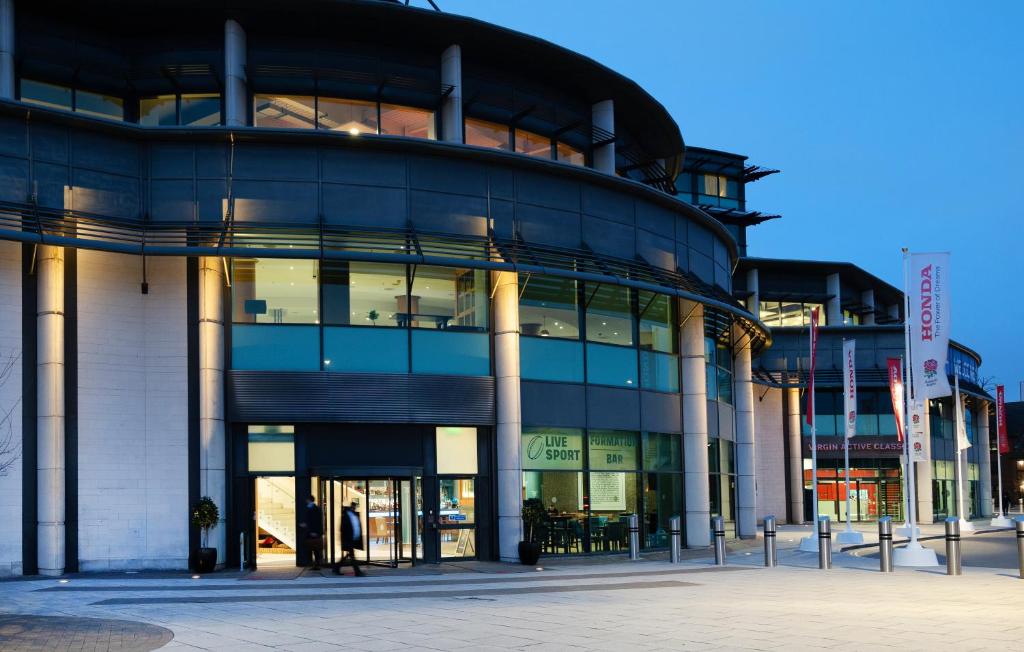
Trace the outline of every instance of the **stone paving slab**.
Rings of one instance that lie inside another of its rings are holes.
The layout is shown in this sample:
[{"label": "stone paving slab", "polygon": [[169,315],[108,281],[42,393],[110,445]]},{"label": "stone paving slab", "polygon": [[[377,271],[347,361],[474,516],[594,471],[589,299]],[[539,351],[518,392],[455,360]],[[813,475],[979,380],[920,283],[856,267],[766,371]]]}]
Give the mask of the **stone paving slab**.
[{"label": "stone paving slab", "polygon": [[87,650],[148,651],[158,649],[171,641],[173,634],[166,628],[144,623],[123,620],[50,616],[16,615],[0,615],[0,650],[7,652],[36,651],[82,651]]}]

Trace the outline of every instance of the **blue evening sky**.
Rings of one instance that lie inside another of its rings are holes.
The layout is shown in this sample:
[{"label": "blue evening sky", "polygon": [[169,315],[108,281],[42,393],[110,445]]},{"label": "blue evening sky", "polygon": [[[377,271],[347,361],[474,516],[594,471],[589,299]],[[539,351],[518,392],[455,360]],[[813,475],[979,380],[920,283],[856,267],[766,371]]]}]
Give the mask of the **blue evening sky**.
[{"label": "blue evening sky", "polygon": [[899,2],[872,0],[857,2],[692,2],[661,0],[436,0],[443,11],[471,16],[546,39],[586,55],[637,81],[669,109],[680,125],[686,144],[748,154],[749,162],[783,170],[748,187],[748,208],[784,216],[750,230],[750,256],[852,261],[895,286],[902,287],[901,249],[952,252],[953,337],[982,354],[981,376],[1007,385],[1007,400],[1018,400],[1018,382],[1024,381],[1021,273],[1024,269],[1024,230],[1019,209],[1024,203],[1024,53],[1024,2]]}]

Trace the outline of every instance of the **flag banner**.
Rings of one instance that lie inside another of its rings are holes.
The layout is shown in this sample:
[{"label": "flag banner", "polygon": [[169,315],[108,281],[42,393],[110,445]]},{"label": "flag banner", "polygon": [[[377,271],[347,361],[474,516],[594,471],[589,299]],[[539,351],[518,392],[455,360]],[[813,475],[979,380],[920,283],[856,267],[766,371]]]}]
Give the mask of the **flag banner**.
[{"label": "flag banner", "polygon": [[916,400],[911,403],[910,436],[910,447],[912,460],[915,462],[923,462],[928,461],[925,445],[926,441],[925,416],[925,402]]},{"label": "flag banner", "polygon": [[898,437],[899,441],[903,441],[904,433],[904,392],[902,374],[902,361],[898,358],[887,358],[888,372],[888,379],[893,411],[896,421]]},{"label": "flag banner", "polygon": [[956,411],[956,429],[957,451],[960,452],[970,448],[971,444],[967,435],[964,416],[964,397],[958,390],[955,395]]},{"label": "flag banner", "polygon": [[844,399],[845,433],[847,439],[856,436],[857,416],[857,394],[855,360],[855,340],[844,340],[843,345],[844,373]]},{"label": "flag banner", "polygon": [[996,410],[998,450],[1000,454],[1005,454],[1009,453],[1009,446],[1007,432],[1005,402],[1004,389],[1004,385],[997,385],[996,390],[997,405]]},{"label": "flag banner", "polygon": [[949,253],[923,253],[910,255],[910,286],[908,290],[909,297],[911,341],[911,357],[913,367],[908,375],[912,383],[912,396],[921,399],[932,399],[951,395],[951,389],[945,372],[949,346],[950,318]]},{"label": "flag banner", "polygon": [[816,361],[816,351],[818,336],[818,331],[819,309],[814,307],[811,314],[810,335],[810,363],[808,387],[806,402],[806,423],[812,427],[814,424],[814,385]]}]

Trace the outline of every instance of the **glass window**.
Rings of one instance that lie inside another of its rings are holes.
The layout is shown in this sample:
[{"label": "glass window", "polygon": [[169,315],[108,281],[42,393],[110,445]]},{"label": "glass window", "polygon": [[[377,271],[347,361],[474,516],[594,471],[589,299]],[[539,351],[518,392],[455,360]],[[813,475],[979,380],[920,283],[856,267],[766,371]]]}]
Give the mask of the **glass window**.
[{"label": "glass window", "polygon": [[249,425],[248,430],[248,472],[283,473],[293,473],[295,468],[294,443],[294,426],[279,426]]},{"label": "glass window", "polygon": [[677,321],[675,303],[672,297],[641,290],[639,294],[640,317],[639,324],[639,345],[641,349],[657,351],[668,353],[676,353],[678,344]]},{"label": "glass window", "polygon": [[408,311],[400,311],[400,323],[407,318],[413,327],[458,331],[471,331],[486,332],[488,325],[488,314],[487,275],[485,270],[463,269],[446,267],[416,266],[413,270],[413,281]]},{"label": "glass window", "polygon": [[408,347],[408,332],[404,329],[386,328],[327,327],[324,330],[324,358],[323,362],[325,371],[349,372],[409,373]]},{"label": "glass window", "polygon": [[377,102],[318,97],[318,128],[331,130],[348,132],[353,135],[378,133]]},{"label": "glass window", "polygon": [[644,432],[642,436],[643,452],[643,469],[654,471],[681,471],[681,436],[676,434]]},{"label": "glass window", "polygon": [[180,111],[180,124],[188,126],[218,126],[221,122],[221,105],[220,96],[216,94],[183,94],[181,98]]},{"label": "glass window", "polygon": [[20,79],[20,85],[21,101],[51,108],[72,110],[72,89],[59,85],[27,79]]},{"label": "glass window", "polygon": [[583,526],[586,516],[583,497],[583,473],[571,471],[524,471],[523,476],[523,497],[527,500],[539,500],[547,512],[547,518],[534,534],[534,539],[542,544],[542,552],[560,554],[585,552],[585,535]]},{"label": "glass window", "polygon": [[603,430],[589,430],[588,436],[589,469],[630,471],[639,469],[638,433],[629,431]]},{"label": "glass window", "polygon": [[637,350],[631,347],[616,346],[587,343],[587,382],[593,384],[630,387],[636,387],[637,365]]},{"label": "glass window", "polygon": [[315,127],[315,104],[313,96],[270,95],[258,94],[254,96],[254,126],[259,127],[282,128],[306,128],[311,129]]},{"label": "glass window", "polygon": [[658,547],[667,547],[670,543],[670,518],[682,514],[683,507],[682,492],[682,475],[677,473],[644,473],[643,477],[644,495],[644,518],[645,546],[649,548]]},{"label": "glass window", "polygon": [[319,323],[318,314],[317,261],[263,258],[257,259],[235,258],[232,262],[232,289],[233,319],[234,323],[311,324]]},{"label": "glass window", "polygon": [[[440,516],[442,525],[471,525],[475,523],[475,494],[474,479],[469,478],[440,479]],[[460,554],[456,556],[474,556]]]},{"label": "glass window", "polygon": [[640,350],[640,387],[665,392],[679,392],[679,364],[677,355]]},{"label": "glass window", "polygon": [[551,159],[552,155],[551,148],[551,139],[537,134],[520,129],[515,129],[515,152],[539,158]]},{"label": "glass window", "polygon": [[177,95],[161,95],[160,96],[140,99],[139,104],[139,124],[146,126],[173,126],[178,124],[177,117]]},{"label": "glass window", "polygon": [[521,375],[523,379],[583,383],[583,344],[577,341],[570,341],[539,337],[521,337],[520,341]]},{"label": "glass window", "polygon": [[322,274],[324,322],[328,324],[352,325],[378,327],[399,325],[399,313],[406,313],[406,265],[325,260],[322,264]]},{"label": "glass window", "polygon": [[547,337],[563,339],[579,339],[579,313],[577,283],[574,279],[530,274],[519,276],[520,300],[520,327],[522,335]]},{"label": "glass window", "polygon": [[436,139],[435,126],[435,116],[433,111],[410,107],[381,103],[380,108],[380,134],[429,139]]},{"label": "glass window", "polygon": [[586,324],[588,341],[631,346],[634,345],[633,334],[633,319],[632,296],[634,290],[628,287],[602,283],[586,287],[587,303]]},{"label": "glass window", "polygon": [[477,450],[477,429],[469,427],[435,427],[437,474],[464,474],[475,475],[478,469]]},{"label": "glass window", "polygon": [[75,91],[75,112],[97,117],[118,120],[124,120],[124,113],[123,100],[119,97],[86,91],[80,89]]},{"label": "glass window", "polygon": [[585,166],[585,157],[583,152],[559,140],[556,145],[557,160],[568,163],[572,165]]},{"label": "glass window", "polygon": [[718,400],[724,403],[733,405],[733,392],[732,375],[730,371],[719,367],[717,371],[717,394]]},{"label": "glass window", "polygon": [[445,331],[416,330],[412,334],[412,373],[486,376],[490,374],[490,363],[489,356],[490,342],[488,333],[472,332],[454,332],[450,329]]},{"label": "glass window", "polygon": [[311,371],[320,369],[320,355],[319,330],[317,326],[256,324],[236,324],[232,326],[231,337],[232,354],[231,363],[232,369],[271,371],[276,370]]},{"label": "glass window", "polygon": [[[610,523],[626,523],[629,514],[638,512],[637,474],[611,471],[594,471],[589,473],[589,494],[591,547],[593,551],[622,549],[622,541],[617,527],[612,528],[614,532],[609,536],[608,527]],[[606,543],[607,538],[613,540]]]},{"label": "glass window", "polygon": [[583,431],[579,429],[568,429],[533,427],[523,427],[521,439],[521,452],[523,469],[546,469],[579,470],[583,468]]},{"label": "glass window", "polygon": [[465,118],[464,124],[465,130],[465,143],[469,145],[506,150],[510,150],[510,131],[508,126],[492,122],[471,118]]}]

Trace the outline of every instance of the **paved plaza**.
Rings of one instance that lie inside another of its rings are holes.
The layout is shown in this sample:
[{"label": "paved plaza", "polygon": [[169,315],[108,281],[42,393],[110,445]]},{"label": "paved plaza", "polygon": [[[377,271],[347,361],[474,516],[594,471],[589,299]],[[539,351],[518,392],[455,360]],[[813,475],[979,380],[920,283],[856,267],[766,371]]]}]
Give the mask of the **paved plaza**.
[{"label": "paved plaza", "polygon": [[[763,569],[760,541],[732,543],[727,567],[714,567],[706,551],[688,551],[684,564],[672,565],[659,554],[635,563],[622,558],[593,560],[548,560],[541,570],[498,564],[451,564],[415,571],[375,569],[364,579],[305,573],[220,573],[193,580],[187,575],[78,575],[67,580],[35,579],[0,582],[0,647],[5,650],[197,649],[226,650],[473,650],[888,649],[1010,649],[1024,634],[1019,608],[1024,601],[1024,580],[1018,579],[1016,569],[973,566],[966,551],[964,576],[948,577],[941,568],[880,574],[868,548],[837,554],[832,571],[818,571],[814,554],[794,550],[801,528],[784,528],[780,533],[780,568]],[[1010,545],[1007,532],[973,535],[971,544],[981,549]]]}]

